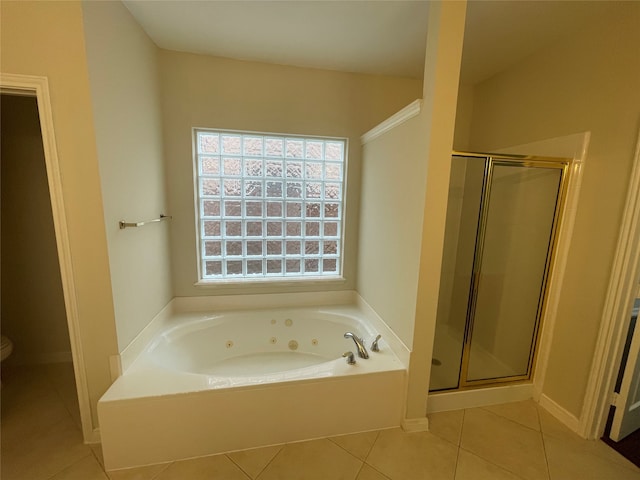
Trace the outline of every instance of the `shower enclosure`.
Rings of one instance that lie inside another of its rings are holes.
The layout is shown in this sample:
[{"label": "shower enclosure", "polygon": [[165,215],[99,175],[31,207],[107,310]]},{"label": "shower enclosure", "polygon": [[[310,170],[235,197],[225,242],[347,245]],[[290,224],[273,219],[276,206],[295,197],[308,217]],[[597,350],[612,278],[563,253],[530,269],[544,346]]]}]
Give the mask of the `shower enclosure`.
[{"label": "shower enclosure", "polygon": [[568,180],[569,160],[468,153],[453,153],[435,340],[429,391],[453,390],[498,383],[526,380],[531,377],[560,217]]}]

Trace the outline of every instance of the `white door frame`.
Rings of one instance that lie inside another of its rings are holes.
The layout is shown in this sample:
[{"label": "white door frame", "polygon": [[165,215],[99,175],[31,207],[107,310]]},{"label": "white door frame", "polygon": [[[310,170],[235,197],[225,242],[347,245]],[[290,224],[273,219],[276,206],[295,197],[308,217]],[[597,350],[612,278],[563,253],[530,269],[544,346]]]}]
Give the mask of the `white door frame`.
[{"label": "white door frame", "polygon": [[593,439],[600,438],[603,434],[621,359],[625,341],[630,322],[631,303],[637,292],[638,280],[640,276],[640,132],[639,132],[623,217],[607,295],[605,302],[594,358],[585,396],[585,401],[581,416],[579,434],[586,438]]},{"label": "white door frame", "polygon": [[92,443],[99,441],[92,420],[90,401],[82,344],[80,334],[79,321],[75,282],[71,256],[70,244],[63,198],[63,193],[54,128],[48,81],[48,77],[0,73],[0,92],[36,97],[44,150],[45,161],[57,248],[71,348],[79,405],[82,430],[85,442]]}]

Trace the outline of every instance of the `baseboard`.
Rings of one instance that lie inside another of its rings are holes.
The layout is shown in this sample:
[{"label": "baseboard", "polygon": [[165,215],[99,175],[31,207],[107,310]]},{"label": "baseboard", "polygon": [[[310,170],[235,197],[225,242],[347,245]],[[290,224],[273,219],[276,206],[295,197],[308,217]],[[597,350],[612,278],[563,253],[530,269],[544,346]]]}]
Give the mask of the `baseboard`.
[{"label": "baseboard", "polygon": [[544,394],[541,394],[539,404],[543,408],[554,417],[568,428],[580,436],[580,422],[578,418],[573,415],[554,401]]},{"label": "baseboard", "polygon": [[73,361],[72,352],[55,352],[35,354],[28,353],[9,356],[10,365],[20,366],[25,365],[56,364],[54,363],[72,363]]},{"label": "baseboard", "polygon": [[427,417],[423,417],[419,418],[415,418],[407,419],[408,418],[403,419],[401,426],[402,429],[407,432],[421,432],[429,430],[429,422]]},{"label": "baseboard", "polygon": [[94,428],[92,432],[84,438],[84,443],[87,444],[100,444],[101,442],[100,428]]},{"label": "baseboard", "polygon": [[533,399],[536,403],[540,403],[540,399],[542,395],[541,386],[534,379],[533,388]]}]

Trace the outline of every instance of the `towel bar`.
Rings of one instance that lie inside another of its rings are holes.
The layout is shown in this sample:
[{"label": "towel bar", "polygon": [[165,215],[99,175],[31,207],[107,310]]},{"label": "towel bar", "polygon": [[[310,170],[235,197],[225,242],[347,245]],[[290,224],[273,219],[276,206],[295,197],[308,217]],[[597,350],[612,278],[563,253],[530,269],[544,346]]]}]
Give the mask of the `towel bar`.
[{"label": "towel bar", "polygon": [[126,222],[123,220],[119,221],[119,228],[122,229],[128,228],[139,227],[144,226],[148,224],[160,222],[164,220],[171,219],[172,216],[161,214],[159,218],[141,222]]}]

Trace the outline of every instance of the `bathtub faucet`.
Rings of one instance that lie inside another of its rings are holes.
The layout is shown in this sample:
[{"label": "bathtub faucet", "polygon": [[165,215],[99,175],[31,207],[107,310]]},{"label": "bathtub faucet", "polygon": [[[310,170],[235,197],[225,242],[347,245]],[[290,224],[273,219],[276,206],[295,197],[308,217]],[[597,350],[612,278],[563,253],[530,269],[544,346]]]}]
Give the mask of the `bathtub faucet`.
[{"label": "bathtub faucet", "polygon": [[355,343],[357,348],[357,352],[359,357],[364,359],[368,359],[369,355],[364,345],[363,340],[353,333],[351,332],[347,332],[344,334],[344,338],[352,338]]},{"label": "bathtub faucet", "polygon": [[370,347],[373,352],[380,352],[379,345],[378,345],[380,338],[381,340],[382,335],[378,334],[377,336]]},{"label": "bathtub faucet", "polygon": [[355,357],[353,352],[349,351],[346,351],[342,356],[342,357],[347,358],[347,364],[351,365],[355,365],[356,363]]}]

